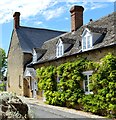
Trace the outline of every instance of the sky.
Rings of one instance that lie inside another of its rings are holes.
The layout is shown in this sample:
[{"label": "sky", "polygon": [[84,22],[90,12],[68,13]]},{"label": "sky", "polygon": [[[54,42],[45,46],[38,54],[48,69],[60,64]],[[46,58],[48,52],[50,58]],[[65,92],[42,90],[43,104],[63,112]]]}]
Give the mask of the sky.
[{"label": "sky", "polygon": [[84,7],[84,17],[83,15],[84,20],[84,24],[87,24],[91,18],[93,21],[97,20],[113,12],[114,12],[114,2],[115,0],[73,0],[3,0],[1,1],[0,2],[0,47],[4,49],[6,52],[7,53],[8,51],[12,33],[13,27],[13,13],[16,12],[16,11],[21,13],[20,20],[20,24],[21,26],[25,26],[39,28],[43,28],[57,30],[70,32],[71,25],[70,16],[70,8],[74,5],[80,5]]}]

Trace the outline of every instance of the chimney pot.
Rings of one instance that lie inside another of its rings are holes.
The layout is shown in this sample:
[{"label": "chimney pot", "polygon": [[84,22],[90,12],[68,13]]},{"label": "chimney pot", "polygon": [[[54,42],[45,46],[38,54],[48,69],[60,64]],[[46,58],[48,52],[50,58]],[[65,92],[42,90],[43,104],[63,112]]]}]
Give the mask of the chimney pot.
[{"label": "chimney pot", "polygon": [[91,22],[94,20],[90,19],[90,23]]},{"label": "chimney pot", "polygon": [[15,29],[19,28],[20,24],[20,12],[15,12],[13,16],[14,18],[14,27]]},{"label": "chimney pot", "polygon": [[81,6],[74,6],[70,9],[71,17],[71,30],[72,32],[75,31],[83,25],[83,14],[84,8]]}]

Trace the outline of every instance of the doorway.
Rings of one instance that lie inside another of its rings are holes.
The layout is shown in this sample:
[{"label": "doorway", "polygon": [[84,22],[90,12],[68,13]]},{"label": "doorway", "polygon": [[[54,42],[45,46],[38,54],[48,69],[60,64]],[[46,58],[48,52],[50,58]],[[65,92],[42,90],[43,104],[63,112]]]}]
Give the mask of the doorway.
[{"label": "doorway", "polygon": [[38,90],[37,85],[37,81],[34,79],[32,79],[31,82],[32,93],[32,97],[35,98],[37,97],[37,92]]},{"label": "doorway", "polygon": [[23,83],[23,95],[26,97],[30,97],[29,82],[29,80],[24,78]]}]

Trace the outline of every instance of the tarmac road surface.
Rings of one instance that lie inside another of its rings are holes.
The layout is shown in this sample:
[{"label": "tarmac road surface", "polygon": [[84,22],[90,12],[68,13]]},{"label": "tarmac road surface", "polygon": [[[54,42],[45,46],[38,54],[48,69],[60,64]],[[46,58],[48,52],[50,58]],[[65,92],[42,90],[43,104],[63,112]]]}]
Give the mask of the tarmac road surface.
[{"label": "tarmac road surface", "polygon": [[[85,112],[72,109],[71,109],[64,107],[54,106],[45,104],[43,101],[37,99],[29,98],[24,97],[20,96],[21,100],[23,100],[23,102],[27,103],[29,107],[30,110],[29,110],[31,114],[30,113],[31,117],[36,118],[38,119],[39,117],[39,120],[42,120],[47,118],[47,120],[55,119],[56,117],[56,120],[61,120],[62,117],[63,119],[64,120],[111,120],[113,119],[109,119],[101,116],[95,115],[94,115],[90,113]],[[35,120],[37,119],[33,119]]]},{"label": "tarmac road surface", "polygon": [[80,118],[86,118],[87,120],[87,117],[80,115],[70,113],[58,110],[51,108],[47,108],[49,107],[42,106],[35,104],[29,103],[30,109],[32,113],[34,118],[76,118],[74,120],[77,118],[77,119]]}]

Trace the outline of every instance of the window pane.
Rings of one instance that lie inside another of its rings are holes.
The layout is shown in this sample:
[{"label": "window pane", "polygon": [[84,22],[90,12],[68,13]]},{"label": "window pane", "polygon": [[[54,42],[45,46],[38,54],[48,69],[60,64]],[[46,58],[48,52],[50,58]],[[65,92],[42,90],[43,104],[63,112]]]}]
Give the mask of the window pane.
[{"label": "window pane", "polygon": [[85,75],[84,79],[87,80],[87,75]]},{"label": "window pane", "polygon": [[86,49],[86,37],[83,37],[83,49]]},{"label": "window pane", "polygon": [[10,76],[8,76],[8,87],[10,87]]},{"label": "window pane", "polygon": [[91,70],[89,74],[89,71],[86,72],[85,70],[84,74],[85,78],[84,76],[84,83],[83,81],[84,85],[84,88],[85,94],[89,94],[91,91],[91,93],[93,92],[89,89],[89,85],[92,81],[90,79],[91,75],[92,77],[92,72]]},{"label": "window pane", "polygon": [[90,36],[87,36],[87,48],[90,48],[91,46],[91,41]]},{"label": "window pane", "polygon": [[85,75],[85,92],[88,92],[88,82],[87,75]]},{"label": "window pane", "polygon": [[19,75],[19,86],[21,89],[21,75]]},{"label": "window pane", "polygon": [[60,46],[59,54],[62,55],[62,46]]},{"label": "window pane", "polygon": [[57,48],[57,53],[56,53],[58,57],[62,56],[64,52],[63,51],[63,45],[58,45]]},{"label": "window pane", "polygon": [[85,92],[88,92],[88,80],[85,80]]},{"label": "window pane", "polygon": [[89,75],[89,79],[91,76],[93,75]]},{"label": "window pane", "polygon": [[59,55],[59,47],[58,45],[57,52],[58,57]]},{"label": "window pane", "polygon": [[33,62],[37,62],[37,55],[33,55]]},{"label": "window pane", "polygon": [[[93,75],[89,75],[89,84],[93,82],[92,81],[91,82],[90,77]],[[89,91],[91,92],[90,88]]]}]

